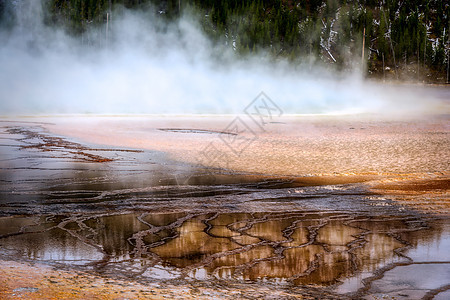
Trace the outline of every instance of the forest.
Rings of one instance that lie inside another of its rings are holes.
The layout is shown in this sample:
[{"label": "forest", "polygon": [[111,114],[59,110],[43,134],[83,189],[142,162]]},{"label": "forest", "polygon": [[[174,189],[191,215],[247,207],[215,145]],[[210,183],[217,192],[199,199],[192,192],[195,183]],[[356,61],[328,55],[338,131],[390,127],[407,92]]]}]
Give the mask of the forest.
[{"label": "forest", "polygon": [[[449,36],[450,26],[449,20],[450,6],[449,1],[433,0],[387,0],[383,1],[367,0],[348,1],[342,0],[171,0],[164,1],[146,0],[48,0],[43,2],[45,14],[45,24],[49,26],[62,27],[71,35],[80,35],[92,28],[105,28],[107,22],[111,21],[125,9],[147,12],[150,18],[158,18],[167,23],[174,22],[188,11],[199,21],[205,34],[215,43],[229,48],[243,58],[256,53],[263,53],[273,59],[286,59],[292,64],[300,64],[309,61],[339,70],[348,70],[360,66],[367,77],[383,79],[392,79],[425,82],[448,82],[450,46]],[[8,1],[0,0],[0,12],[3,24],[8,17]]]}]

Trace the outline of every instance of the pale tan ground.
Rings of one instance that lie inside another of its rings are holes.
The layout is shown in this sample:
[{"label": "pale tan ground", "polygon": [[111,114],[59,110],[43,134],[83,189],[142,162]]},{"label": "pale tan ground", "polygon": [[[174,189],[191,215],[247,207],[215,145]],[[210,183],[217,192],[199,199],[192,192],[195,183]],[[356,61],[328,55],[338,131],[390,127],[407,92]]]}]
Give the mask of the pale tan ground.
[{"label": "pale tan ground", "polygon": [[[97,276],[82,272],[55,270],[46,265],[21,263],[12,261],[0,261],[0,299],[100,299],[104,300],[121,299],[234,299],[243,299],[244,295],[256,299],[269,296],[278,298],[289,297],[289,299],[306,299],[303,296],[281,290],[275,290],[259,285],[252,288],[248,287],[244,290],[238,288],[224,289],[191,286],[187,285],[179,286],[151,284],[142,284]],[[310,300],[314,297],[305,297]]]},{"label": "pale tan ground", "polygon": [[58,270],[54,270],[47,266],[41,265],[31,265],[22,263],[7,261],[0,261],[0,298],[5,299],[112,299],[200,299],[205,298],[200,290],[170,286],[165,288],[159,287],[156,284],[151,286],[111,279],[80,272],[69,272]]},{"label": "pale tan ground", "polygon": [[[83,273],[57,271],[47,266],[41,265],[33,265],[9,261],[0,261],[0,298],[3,299],[127,299],[131,298],[136,299],[148,297],[155,299],[164,299],[163,295],[170,296],[170,293],[162,293],[155,287],[143,286],[136,284],[131,285],[120,281],[97,277]],[[175,291],[181,295],[183,291]],[[190,295],[186,294],[186,298]]]}]

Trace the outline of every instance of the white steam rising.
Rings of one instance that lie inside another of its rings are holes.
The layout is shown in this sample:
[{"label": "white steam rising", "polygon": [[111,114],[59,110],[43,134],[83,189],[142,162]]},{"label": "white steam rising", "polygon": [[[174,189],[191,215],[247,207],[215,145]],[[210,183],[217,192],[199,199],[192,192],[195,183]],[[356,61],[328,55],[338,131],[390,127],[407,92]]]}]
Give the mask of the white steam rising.
[{"label": "white steam rising", "polygon": [[[285,112],[290,114],[356,112],[383,112],[388,107],[394,110],[419,111],[431,105],[404,89],[400,92],[379,85],[367,83],[357,70],[346,76],[312,66],[292,67],[286,62],[272,62],[260,56],[245,60],[234,58],[233,50],[218,49],[207,39],[194,19],[186,16],[163,32],[157,29],[160,25],[157,20],[149,19],[149,14],[125,12],[119,19],[112,19],[109,30],[110,36],[106,44],[105,30],[89,33],[91,37],[97,33],[97,40],[104,41],[98,46],[82,46],[80,40],[86,37],[73,38],[59,30],[43,25],[40,0],[16,1],[17,23],[12,32],[0,34],[0,114],[104,113],[119,114],[128,113],[151,114],[215,113],[222,114],[237,114],[262,91],[274,100]],[[222,59],[214,57],[217,53],[222,53]]]}]

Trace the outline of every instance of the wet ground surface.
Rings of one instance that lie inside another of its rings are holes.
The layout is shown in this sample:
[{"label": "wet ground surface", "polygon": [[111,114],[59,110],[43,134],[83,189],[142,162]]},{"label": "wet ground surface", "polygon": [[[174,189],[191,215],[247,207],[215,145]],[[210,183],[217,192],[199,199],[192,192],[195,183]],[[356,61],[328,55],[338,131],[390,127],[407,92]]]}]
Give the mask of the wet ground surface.
[{"label": "wet ground surface", "polygon": [[[450,246],[450,222],[448,218],[448,179],[440,177],[421,182],[399,185],[382,181],[377,176],[327,180],[313,178],[273,177],[186,164],[172,160],[161,152],[122,147],[90,145],[49,133],[45,124],[8,121],[0,123],[0,259],[5,261],[38,262],[63,270],[81,272],[137,284],[152,284],[183,287],[193,290],[205,289],[247,292],[248,298],[260,298],[271,294],[258,294],[254,290],[281,291],[287,294],[278,297],[362,298],[375,299],[387,296],[408,299],[432,298],[445,299],[450,287],[450,258],[447,250]],[[214,297],[236,297],[225,293]],[[170,132],[184,130],[169,127]],[[428,210],[422,209],[424,201]]]}]

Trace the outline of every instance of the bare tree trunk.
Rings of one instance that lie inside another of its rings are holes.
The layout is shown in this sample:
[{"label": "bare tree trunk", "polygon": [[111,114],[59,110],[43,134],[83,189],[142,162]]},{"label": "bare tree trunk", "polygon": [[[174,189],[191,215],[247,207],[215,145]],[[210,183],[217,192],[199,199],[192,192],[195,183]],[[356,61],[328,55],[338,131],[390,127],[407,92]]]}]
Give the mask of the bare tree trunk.
[{"label": "bare tree trunk", "polygon": [[447,34],[448,34],[447,51],[447,83],[450,83],[449,76],[449,69],[450,53],[450,24],[449,26],[449,30]]},{"label": "bare tree trunk", "polygon": [[420,82],[420,40],[418,35],[417,42],[418,46],[417,47],[417,81]]},{"label": "bare tree trunk", "polygon": [[449,68],[450,52],[450,46],[449,49],[447,51],[447,83],[450,83],[449,76]]},{"label": "bare tree trunk", "polygon": [[406,72],[407,66],[407,53],[405,50],[404,55],[404,66]]},{"label": "bare tree trunk", "polygon": [[450,53],[450,49],[448,50],[447,59],[447,83],[450,83],[449,76],[449,67]]},{"label": "bare tree trunk", "polygon": [[108,47],[108,38],[109,22],[109,12],[107,12],[107,16],[106,31],[106,47]]},{"label": "bare tree trunk", "polygon": [[365,26],[363,32],[363,36],[362,51],[362,67],[364,64],[364,52],[365,48],[364,50],[365,46]]},{"label": "bare tree trunk", "polygon": [[109,5],[107,15],[106,32],[106,47],[108,47],[109,35],[109,25],[111,13],[111,0],[109,0]]},{"label": "bare tree trunk", "polygon": [[[417,81],[420,82],[420,34],[419,25],[417,28]],[[418,7],[416,11],[417,12],[417,16],[419,15],[418,11]]]},{"label": "bare tree trunk", "polygon": [[[392,51],[394,63],[394,68],[396,76],[397,80],[398,79],[397,64],[396,66],[395,54],[392,41],[392,32],[391,32],[389,38],[390,40],[391,51]],[[388,24],[387,21],[385,12],[383,10],[384,20],[385,18],[385,23]],[[390,30],[391,31],[391,25],[389,22],[389,26]]]},{"label": "bare tree trunk", "polygon": [[424,68],[426,65],[426,52],[427,44],[426,46],[427,42],[427,34],[426,23],[426,19],[425,22],[425,30],[426,28],[425,33],[424,48],[424,59],[423,64],[424,62]]}]

